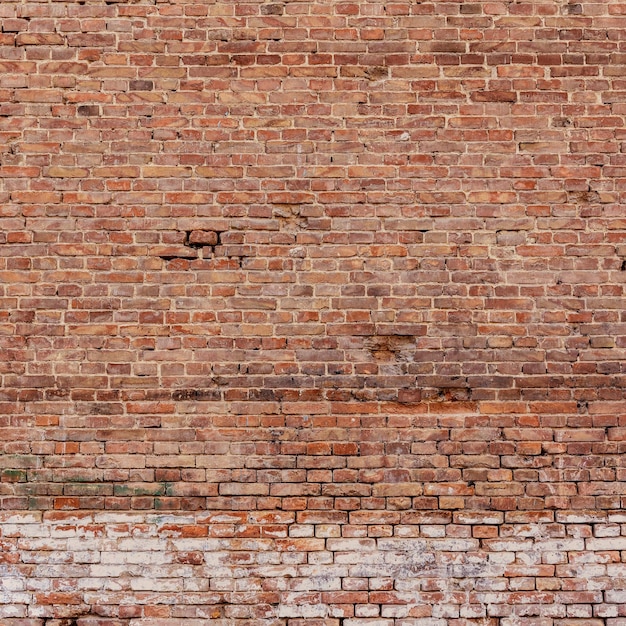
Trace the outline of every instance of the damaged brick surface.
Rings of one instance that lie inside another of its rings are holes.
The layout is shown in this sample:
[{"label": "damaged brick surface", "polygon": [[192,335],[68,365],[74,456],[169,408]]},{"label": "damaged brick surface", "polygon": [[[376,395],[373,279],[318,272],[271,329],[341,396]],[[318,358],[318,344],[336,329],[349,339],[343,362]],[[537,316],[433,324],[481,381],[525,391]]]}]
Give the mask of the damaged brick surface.
[{"label": "damaged brick surface", "polygon": [[9,626],[170,626],[175,623],[290,626],[625,626],[626,326],[624,291],[626,281],[624,7],[617,2],[342,1],[248,2],[126,1],[58,2],[2,2],[0,10],[0,622]]}]

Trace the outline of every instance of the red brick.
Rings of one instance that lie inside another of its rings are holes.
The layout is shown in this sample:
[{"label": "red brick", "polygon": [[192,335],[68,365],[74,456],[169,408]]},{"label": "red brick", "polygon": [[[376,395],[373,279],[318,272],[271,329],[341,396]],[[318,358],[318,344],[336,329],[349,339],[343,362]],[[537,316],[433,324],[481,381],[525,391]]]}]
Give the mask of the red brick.
[{"label": "red brick", "polygon": [[287,621],[294,626],[389,625],[396,621],[568,626],[621,620],[620,564],[626,472],[619,462],[626,438],[623,197],[625,174],[623,11],[616,3],[397,2],[239,2],[77,3],[61,0],[54,3],[4,3],[0,9],[0,315],[0,510],[1,557],[7,569],[0,622],[76,621],[78,626],[213,620],[230,624]]}]

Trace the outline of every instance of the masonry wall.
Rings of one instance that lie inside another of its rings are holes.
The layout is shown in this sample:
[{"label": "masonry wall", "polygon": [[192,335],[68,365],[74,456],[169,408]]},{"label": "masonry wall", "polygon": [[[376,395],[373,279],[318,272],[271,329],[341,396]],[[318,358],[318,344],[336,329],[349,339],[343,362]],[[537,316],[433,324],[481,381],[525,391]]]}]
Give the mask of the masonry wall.
[{"label": "masonry wall", "polygon": [[9,626],[261,625],[280,626],[622,626],[626,625],[626,312],[626,6],[618,1],[276,0],[104,0],[37,2],[2,0],[0,18],[0,623]]}]

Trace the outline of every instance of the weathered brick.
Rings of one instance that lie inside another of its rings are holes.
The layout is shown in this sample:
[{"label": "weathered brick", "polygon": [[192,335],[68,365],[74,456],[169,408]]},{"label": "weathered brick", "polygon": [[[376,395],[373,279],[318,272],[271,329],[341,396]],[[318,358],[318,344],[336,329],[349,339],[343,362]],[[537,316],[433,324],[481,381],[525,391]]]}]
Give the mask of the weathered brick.
[{"label": "weathered brick", "polygon": [[623,9],[618,3],[394,2],[135,2],[77,3],[4,3],[0,8],[0,464],[0,558],[4,566],[0,622],[37,626],[201,623],[233,624],[465,626],[566,626],[620,622],[626,469],[620,461],[626,436],[624,287],[626,222],[621,206],[625,176]]}]

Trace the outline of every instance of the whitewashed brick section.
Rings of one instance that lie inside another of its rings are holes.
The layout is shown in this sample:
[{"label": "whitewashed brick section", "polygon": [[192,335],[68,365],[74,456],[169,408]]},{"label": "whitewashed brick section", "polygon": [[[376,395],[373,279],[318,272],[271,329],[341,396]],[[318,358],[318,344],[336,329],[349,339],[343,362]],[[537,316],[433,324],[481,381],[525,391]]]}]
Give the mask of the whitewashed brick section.
[{"label": "whitewashed brick section", "polygon": [[39,516],[0,515],[0,533],[3,561],[0,567],[0,623],[14,626],[62,625],[59,605],[66,619],[76,619],[79,626],[144,626],[185,622],[198,625],[252,623],[261,625],[448,626],[501,623],[511,626],[594,626],[597,620],[619,626],[626,597],[622,582],[626,571],[626,556],[620,548],[626,537],[605,537],[605,527],[598,527],[599,538],[591,537],[588,520],[572,514],[573,523],[540,523],[499,525],[503,537],[493,537],[492,524],[481,525],[482,519],[466,515],[463,521],[474,537],[457,537],[459,525],[440,525],[445,537],[432,537],[432,527],[398,525],[396,537],[353,537],[357,529],[376,532],[382,511],[361,512],[358,526],[343,524],[311,524],[313,536],[258,538],[264,534],[263,516],[251,511],[239,528],[255,538],[237,536],[236,525],[226,532],[222,523],[228,514],[170,514],[163,516],[148,513],[100,514],[47,514],[45,521]]}]

